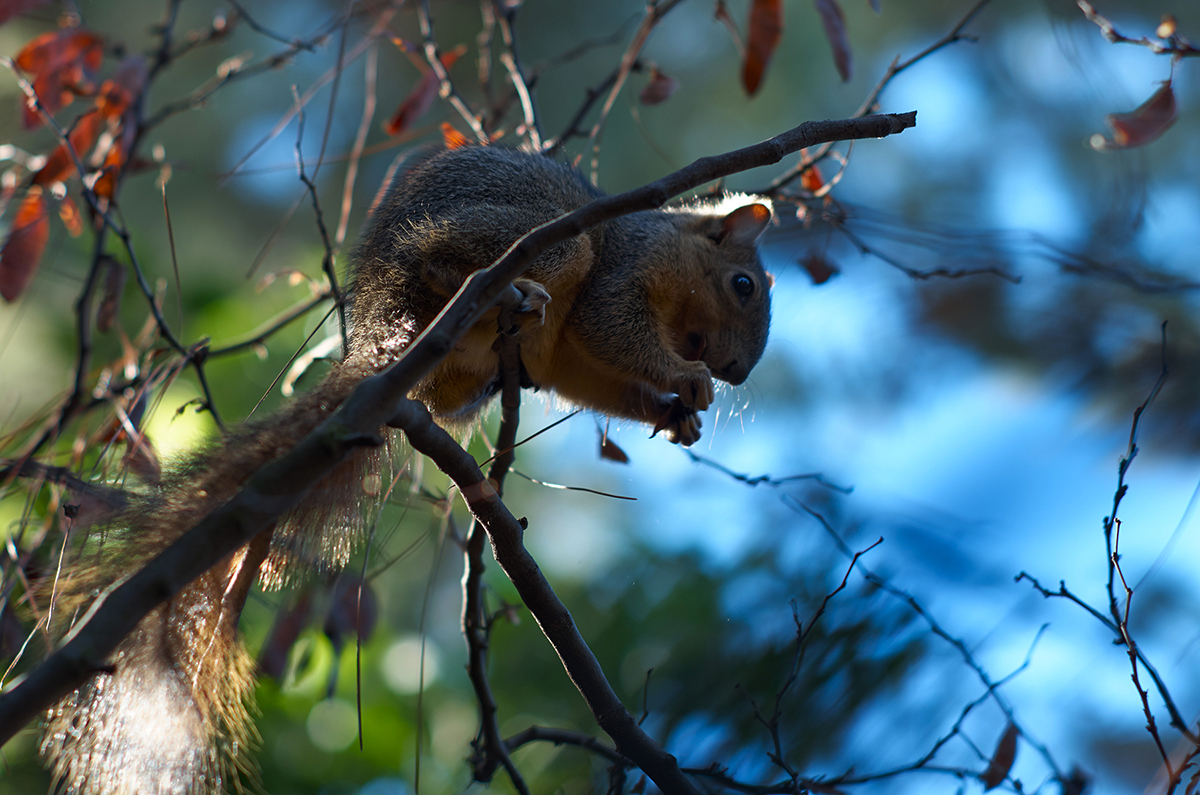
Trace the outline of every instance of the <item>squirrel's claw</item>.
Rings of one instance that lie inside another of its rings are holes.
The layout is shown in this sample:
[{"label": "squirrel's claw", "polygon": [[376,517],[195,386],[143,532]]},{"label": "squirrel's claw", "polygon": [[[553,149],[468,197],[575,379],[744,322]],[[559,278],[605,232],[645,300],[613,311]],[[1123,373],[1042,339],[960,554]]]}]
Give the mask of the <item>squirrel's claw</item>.
[{"label": "squirrel's claw", "polygon": [[528,329],[543,326],[545,319],[545,306],[551,301],[551,297],[547,290],[538,282],[527,279],[518,279],[513,282],[513,286],[521,293],[522,298],[513,315],[514,324],[518,327],[518,334]]},{"label": "squirrel's claw", "polygon": [[693,409],[686,407],[679,399],[675,399],[658,419],[651,434],[651,438],[666,429],[668,441],[688,447],[700,439],[702,423],[697,412]]}]

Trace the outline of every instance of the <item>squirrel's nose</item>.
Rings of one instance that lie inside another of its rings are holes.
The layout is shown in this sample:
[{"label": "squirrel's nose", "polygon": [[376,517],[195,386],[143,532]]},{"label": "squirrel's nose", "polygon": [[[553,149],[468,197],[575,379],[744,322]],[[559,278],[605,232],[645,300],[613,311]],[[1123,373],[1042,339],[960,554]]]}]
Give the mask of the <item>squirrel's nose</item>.
[{"label": "squirrel's nose", "polygon": [[739,359],[734,359],[719,370],[717,374],[721,379],[734,386],[742,384],[748,376],[749,372],[747,368],[739,367]]}]

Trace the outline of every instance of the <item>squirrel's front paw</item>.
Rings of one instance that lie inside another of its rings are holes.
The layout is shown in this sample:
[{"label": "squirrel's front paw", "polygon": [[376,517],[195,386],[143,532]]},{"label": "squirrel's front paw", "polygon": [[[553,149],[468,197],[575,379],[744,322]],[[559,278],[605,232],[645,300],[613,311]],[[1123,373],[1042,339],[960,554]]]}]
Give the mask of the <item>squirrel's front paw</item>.
[{"label": "squirrel's front paw", "polygon": [[513,285],[521,294],[521,301],[513,313],[513,321],[518,333],[522,333],[529,329],[543,326],[545,319],[545,307],[551,300],[551,296],[541,284],[535,281],[527,279],[515,279]]},{"label": "squirrel's front paw", "polygon": [[661,431],[666,430],[668,441],[688,447],[700,439],[701,435],[700,429],[702,424],[698,414],[695,410],[684,406],[679,399],[675,399],[659,418],[651,435],[652,437]]},{"label": "squirrel's front paw", "polygon": [[677,394],[679,402],[684,406],[698,411],[702,411],[708,408],[715,398],[714,386],[709,369],[702,361],[688,362],[689,370],[677,377],[671,385],[671,390]]}]

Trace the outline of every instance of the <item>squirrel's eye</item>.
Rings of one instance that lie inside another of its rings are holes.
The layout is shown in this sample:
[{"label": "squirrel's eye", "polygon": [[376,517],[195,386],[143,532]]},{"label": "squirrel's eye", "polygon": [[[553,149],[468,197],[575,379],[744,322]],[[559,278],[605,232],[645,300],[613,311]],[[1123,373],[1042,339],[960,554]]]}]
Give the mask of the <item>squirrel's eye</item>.
[{"label": "squirrel's eye", "polygon": [[747,275],[740,273],[732,277],[731,284],[735,292],[740,298],[745,299],[749,297],[754,293],[755,287],[754,281]]}]

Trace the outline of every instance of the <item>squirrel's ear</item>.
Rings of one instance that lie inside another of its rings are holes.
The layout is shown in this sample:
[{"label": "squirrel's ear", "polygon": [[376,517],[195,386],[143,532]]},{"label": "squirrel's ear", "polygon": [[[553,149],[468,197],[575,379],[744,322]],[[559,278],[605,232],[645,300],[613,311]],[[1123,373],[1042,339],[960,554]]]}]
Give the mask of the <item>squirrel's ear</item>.
[{"label": "squirrel's ear", "polygon": [[753,246],[765,230],[772,217],[772,211],[767,205],[755,203],[741,207],[733,211],[723,218],[720,223],[720,231],[715,239],[718,244],[722,244],[728,241],[738,245]]}]

